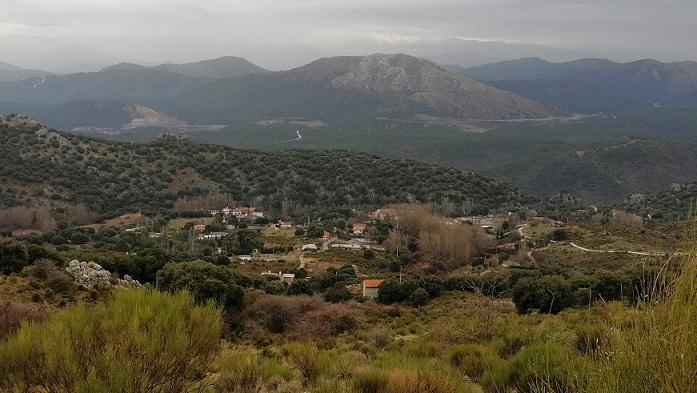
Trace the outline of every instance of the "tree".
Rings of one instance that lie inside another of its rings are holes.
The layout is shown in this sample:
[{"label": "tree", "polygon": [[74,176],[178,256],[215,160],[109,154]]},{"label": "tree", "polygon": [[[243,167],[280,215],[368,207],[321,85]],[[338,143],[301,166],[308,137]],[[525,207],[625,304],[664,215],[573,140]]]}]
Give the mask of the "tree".
[{"label": "tree", "polygon": [[410,303],[414,307],[419,308],[427,304],[429,299],[429,295],[427,291],[423,288],[418,288],[413,292],[412,292],[409,298]]},{"label": "tree", "polygon": [[328,289],[324,295],[324,300],[331,303],[338,303],[350,300],[353,296],[351,294],[345,286],[341,284],[335,284],[334,286]]},{"label": "tree", "polygon": [[366,248],[363,253],[363,258],[367,260],[371,260],[375,258],[375,253],[373,250]]},{"label": "tree", "polygon": [[562,229],[555,229],[551,234],[551,240],[556,241],[564,241],[568,240],[568,234]]},{"label": "tree", "polygon": [[544,276],[540,277],[528,277],[520,279],[513,287],[513,300],[519,313],[526,313],[535,309],[543,313],[551,313],[555,314],[568,307],[573,306],[576,302],[576,296],[572,286],[562,276]]},{"label": "tree", "polygon": [[202,261],[194,261],[190,262],[172,263],[167,265],[157,273],[157,287],[165,291],[174,292],[185,290],[190,291],[198,303],[203,303],[207,300],[211,299],[226,307],[238,309],[242,307],[244,292],[242,288],[235,283],[233,272],[229,268]]},{"label": "tree", "polygon": [[308,280],[301,279],[297,280],[294,280],[290,285],[288,289],[288,295],[305,295],[312,296],[314,292],[310,283]]},{"label": "tree", "polygon": [[195,306],[192,298],[186,293],[168,294],[149,289],[118,290],[110,302],[90,305],[81,304],[57,313],[44,322],[23,325],[19,332],[0,344],[0,391],[47,392],[73,392],[78,393],[101,392],[164,393],[189,391],[212,371],[210,366],[219,350],[222,324],[219,310],[211,305]]},{"label": "tree", "polygon": [[17,273],[30,263],[27,248],[25,244],[21,242],[13,240],[0,240],[0,273],[5,274]]},{"label": "tree", "polygon": [[395,303],[403,301],[405,298],[404,292],[401,284],[394,280],[387,280],[380,285],[378,289],[377,301],[380,303],[387,304]]}]

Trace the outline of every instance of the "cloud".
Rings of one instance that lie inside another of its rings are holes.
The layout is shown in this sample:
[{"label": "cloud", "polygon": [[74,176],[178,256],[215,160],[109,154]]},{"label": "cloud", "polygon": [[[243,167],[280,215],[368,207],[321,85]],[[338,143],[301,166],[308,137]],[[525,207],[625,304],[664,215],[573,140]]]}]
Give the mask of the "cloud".
[{"label": "cloud", "polygon": [[[354,0],[4,0],[0,12],[0,41],[30,37],[55,43],[91,46],[116,56],[147,61],[190,59],[199,56],[258,52],[263,47],[284,45],[326,48],[373,36],[436,40],[457,37],[474,37],[482,39],[532,43],[592,51],[616,58],[653,57],[664,59],[697,58],[697,42],[693,38],[697,33],[697,2],[692,0]],[[20,44],[3,42],[0,46],[12,59],[28,49]]]}]

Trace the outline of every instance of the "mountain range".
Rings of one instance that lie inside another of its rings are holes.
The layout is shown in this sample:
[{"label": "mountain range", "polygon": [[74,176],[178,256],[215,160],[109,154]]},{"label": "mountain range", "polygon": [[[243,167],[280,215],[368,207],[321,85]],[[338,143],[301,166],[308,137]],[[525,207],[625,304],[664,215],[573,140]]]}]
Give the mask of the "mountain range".
[{"label": "mountain range", "polygon": [[[464,74],[532,99],[537,99],[543,102],[552,103],[570,110],[579,110],[579,106],[590,109],[587,100],[597,96],[604,105],[596,105],[594,109],[616,110],[627,106],[670,105],[694,101],[689,98],[697,93],[697,62],[689,61],[670,63],[664,63],[653,60],[642,60],[626,63],[618,63],[603,59],[584,59],[560,63],[553,63],[537,58],[527,58],[490,64],[459,70]],[[574,102],[575,96],[579,96],[579,103]]]},{"label": "mountain range", "polygon": [[[243,121],[257,121],[280,118],[330,122],[381,117],[413,118],[418,115],[469,120],[503,120],[534,119],[567,116],[567,112],[500,90],[451,71],[431,62],[410,55],[376,55],[326,58],[289,71],[271,73],[240,58],[228,57],[191,64],[168,64],[152,67],[123,63],[108,67],[98,72],[50,76],[0,84],[0,110],[7,111],[29,104],[55,106],[52,114],[71,102],[88,100],[111,101],[142,105],[187,122],[211,124],[231,124]],[[39,116],[50,125],[54,125],[53,116]]]},{"label": "mountain range", "polygon": [[367,56],[349,56],[319,59],[307,65],[288,71],[217,81],[185,92],[172,100],[165,112],[182,114],[183,118],[192,121],[230,124],[241,119],[300,118],[328,121],[372,117],[412,117],[417,114],[470,120],[531,119],[564,116],[564,112],[500,90],[451,71],[430,61],[403,54],[388,55],[376,54]]},{"label": "mountain range", "polygon": [[145,69],[164,71],[193,77],[213,79],[230,78],[252,74],[257,74],[271,72],[254,64],[243,58],[231,56],[225,56],[219,58],[192,63],[178,64],[169,63],[148,67],[130,63],[121,63],[104,68],[100,71],[119,70],[147,70]]},{"label": "mountain range", "polygon": [[51,75],[51,73],[43,71],[37,70],[27,69],[11,64],[3,62],[0,62],[0,82],[16,81],[20,81],[26,79]]},{"label": "mountain range", "polygon": [[[425,59],[402,54],[326,57],[289,71],[269,72],[242,59],[229,57],[189,64],[152,66],[121,63],[96,72],[46,76],[20,81],[0,83],[0,113],[28,113],[50,127],[126,141],[149,141],[164,133],[177,133],[198,141],[265,150],[306,149],[344,149],[370,152],[390,157],[412,159],[479,172],[516,185],[524,191],[544,198],[563,190],[592,203],[617,202],[632,193],[653,193],[673,182],[697,181],[689,169],[694,165],[697,148],[695,134],[697,93],[690,91],[692,65],[688,62],[669,64],[647,61],[623,64],[588,60],[556,64],[534,58],[474,68],[444,67]],[[592,116],[575,116],[575,113],[597,113]],[[652,98],[675,97],[657,102]]]}]

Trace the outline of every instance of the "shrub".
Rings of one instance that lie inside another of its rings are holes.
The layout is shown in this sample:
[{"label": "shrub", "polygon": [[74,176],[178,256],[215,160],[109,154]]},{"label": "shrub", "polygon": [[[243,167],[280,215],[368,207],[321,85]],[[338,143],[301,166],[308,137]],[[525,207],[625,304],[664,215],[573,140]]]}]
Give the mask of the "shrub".
[{"label": "shrub", "polygon": [[428,293],[425,289],[421,288],[417,288],[410,296],[409,300],[412,306],[418,308],[423,306],[427,304],[429,299]]},{"label": "shrub", "polygon": [[287,291],[288,295],[305,295],[312,296],[314,292],[311,285],[309,281],[304,279],[302,280],[294,280],[289,286]]},{"label": "shrub", "polygon": [[659,292],[647,294],[647,301],[640,304],[629,323],[613,341],[611,354],[607,360],[591,378],[591,390],[600,393],[643,393],[658,392],[671,393],[694,392],[697,381],[694,371],[697,367],[697,292],[697,259],[692,248],[686,261],[677,258],[677,263],[684,264],[678,278],[673,281],[670,272],[663,272],[655,277],[656,281],[653,287]]},{"label": "shrub", "polygon": [[50,271],[46,280],[46,284],[49,288],[58,293],[65,294],[71,294],[77,287],[74,281],[68,274],[61,270],[57,269]]},{"label": "shrub", "polygon": [[202,303],[211,298],[224,306],[238,309],[242,307],[244,292],[242,288],[235,283],[232,271],[228,268],[201,261],[170,263],[157,273],[157,287],[163,290],[173,292],[184,290],[190,291],[198,303]]},{"label": "shrub", "polygon": [[403,289],[400,283],[394,280],[387,280],[381,284],[378,289],[377,301],[384,304],[389,304],[403,301],[405,297]]},{"label": "shrub", "polygon": [[580,326],[580,327],[576,329],[576,339],[575,344],[578,351],[586,355],[597,357],[604,353],[608,353],[611,349],[611,337],[607,327],[601,324],[589,325]]},{"label": "shrub", "polygon": [[353,376],[352,387],[354,393],[382,393],[386,391],[389,382],[386,374],[380,370],[370,368],[366,369],[360,370]]},{"label": "shrub", "polygon": [[221,332],[220,311],[212,306],[195,306],[192,298],[187,293],[167,294],[148,289],[118,290],[111,301],[95,305],[79,305],[60,311],[44,322],[25,325],[5,342],[0,343],[0,390],[64,392],[86,393],[91,392],[149,392],[162,393],[176,391],[185,391],[208,374],[207,366],[218,352]]},{"label": "shrub", "polygon": [[284,349],[284,351],[293,364],[299,371],[303,380],[303,384],[307,386],[316,380],[320,373],[322,368],[322,365],[320,357],[320,352],[312,343],[289,343]]},{"label": "shrub", "polygon": [[13,240],[4,240],[0,239],[0,274],[8,274],[20,272],[24,267],[28,265],[30,261],[26,245],[21,242]]},{"label": "shrub", "polygon": [[365,249],[363,253],[363,258],[367,260],[371,260],[375,258],[375,252],[371,249]]},{"label": "shrub", "polygon": [[571,393],[584,391],[582,387],[583,373],[584,369],[583,365],[570,349],[555,343],[540,343],[523,348],[509,363],[507,372],[508,376],[508,385],[523,393],[533,393],[544,391],[559,393]]},{"label": "shrub", "polygon": [[324,300],[328,302],[334,303],[338,303],[350,300],[352,298],[351,294],[345,286],[340,284],[335,284],[334,286],[328,289],[324,295]]},{"label": "shrub", "polygon": [[245,311],[246,319],[253,325],[247,328],[251,331],[254,324],[271,333],[285,333],[292,337],[303,340],[316,340],[321,339],[355,329],[358,325],[355,313],[349,306],[337,304],[327,304],[316,298],[300,297],[292,297],[264,295],[249,304]]},{"label": "shrub", "polygon": [[225,393],[229,392],[248,393],[259,393],[263,389],[264,381],[267,377],[259,366],[260,359],[257,356],[246,353],[237,352],[232,354],[227,354],[217,361],[218,377],[215,383],[215,388],[216,392]]},{"label": "shrub", "polygon": [[532,310],[538,310],[544,313],[557,313],[566,308],[576,304],[577,300],[576,295],[571,286],[563,277],[557,276],[544,276],[540,277],[528,277],[520,279],[513,287],[513,300],[519,313],[526,313]]},{"label": "shrub", "polygon": [[23,321],[35,321],[43,319],[46,315],[44,313],[31,306],[23,304],[0,304],[0,340],[16,331],[20,326]]},{"label": "shrub", "polygon": [[419,370],[419,371],[407,369],[393,369],[388,372],[388,378],[389,384],[386,393],[401,393],[405,392],[416,393],[473,393],[479,390],[477,387],[465,380],[457,378],[451,373],[431,369]]},{"label": "shrub", "polygon": [[455,347],[449,355],[450,362],[452,366],[459,370],[465,375],[477,381],[488,371],[502,367],[506,362],[499,357],[496,351],[489,347],[472,344],[467,344],[461,346]]}]

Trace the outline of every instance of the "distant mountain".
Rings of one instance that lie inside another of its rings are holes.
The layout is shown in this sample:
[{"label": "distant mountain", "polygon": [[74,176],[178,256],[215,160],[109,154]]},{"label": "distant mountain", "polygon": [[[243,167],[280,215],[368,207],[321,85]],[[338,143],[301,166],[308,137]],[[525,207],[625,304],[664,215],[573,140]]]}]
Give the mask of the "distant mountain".
[{"label": "distant mountain", "polygon": [[51,73],[43,71],[37,70],[27,69],[4,62],[0,62],[0,82],[13,81],[19,81],[35,77],[40,77],[44,76],[51,75]]},{"label": "distant mountain", "polygon": [[30,120],[16,116],[0,117],[0,206],[45,206],[54,212],[80,203],[102,216],[111,216],[134,211],[152,212],[171,208],[175,202],[198,198],[204,204],[207,196],[225,194],[241,203],[254,205],[280,214],[283,205],[283,214],[299,216],[312,210],[377,206],[402,202],[451,202],[457,206],[469,205],[475,213],[485,213],[490,209],[506,211],[530,200],[508,184],[500,183],[472,172],[436,166],[415,161],[387,159],[368,154],[343,151],[311,151],[264,152],[195,143],[182,138],[166,137],[149,144],[114,143],[51,131]]},{"label": "distant mountain", "polygon": [[132,71],[145,70],[149,68],[147,67],[132,63],[122,62],[116,64],[105,67],[98,72],[119,71]]},{"label": "distant mountain", "polygon": [[506,119],[545,118],[564,115],[564,112],[492,87],[451,71],[430,61],[403,54],[388,55],[377,54],[368,56],[346,56],[321,59],[293,70],[260,76],[254,75],[218,81],[184,93],[173,100],[169,105],[170,113],[182,113],[185,118],[197,121],[228,123],[235,120],[273,117],[321,119],[326,120],[365,117],[408,117],[420,114],[466,119]]},{"label": "distant mountain", "polygon": [[516,60],[484,65],[467,69],[463,73],[476,79],[484,81],[537,80],[575,80],[585,82],[597,87],[610,90],[617,95],[650,103],[665,101],[697,91],[697,62],[690,61],[671,63],[663,63],[653,60],[641,60],[629,63],[618,63],[602,59],[585,59],[561,63],[553,63],[537,58],[527,58]]},{"label": "distant mountain", "polygon": [[647,107],[647,103],[621,95],[610,89],[587,82],[578,80],[558,79],[539,79],[535,80],[510,80],[488,82],[489,84],[502,90],[509,91],[538,102],[576,112],[585,113],[612,112],[632,110]]},{"label": "distant mountain", "polygon": [[243,58],[230,56],[222,57],[193,63],[177,64],[162,64],[150,67],[140,65],[131,63],[119,63],[105,68],[100,71],[123,70],[156,70],[169,72],[193,77],[214,79],[229,78],[253,74],[265,73],[270,72],[254,64]]},{"label": "distant mountain", "polygon": [[[223,58],[188,64],[166,64],[153,67],[147,67],[130,63],[120,63],[106,67],[97,72],[79,73],[64,75],[54,75],[39,72],[32,74],[26,70],[22,71],[11,70],[5,71],[0,65],[0,103],[29,104],[49,104],[60,105],[75,101],[87,99],[128,102],[146,105],[168,99],[190,89],[206,84],[214,79],[268,72],[240,58],[224,57]],[[23,72],[32,77],[22,80],[2,81],[2,74]]]},{"label": "distant mountain", "polygon": [[164,64],[153,67],[151,69],[163,70],[193,77],[208,78],[230,78],[252,74],[268,73],[269,71],[254,64],[243,58],[230,56],[215,59],[185,64]]},{"label": "distant mountain", "polygon": [[206,84],[211,79],[196,78],[165,71],[136,68],[132,66],[121,65],[97,72],[72,74],[68,75],[52,75],[33,78],[17,82],[6,82],[0,83],[0,101],[5,103],[64,104],[77,100],[88,99],[123,101],[148,105],[177,95],[189,89]]}]

